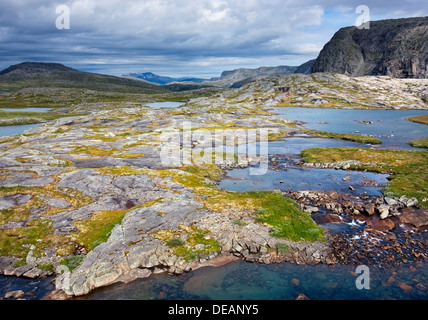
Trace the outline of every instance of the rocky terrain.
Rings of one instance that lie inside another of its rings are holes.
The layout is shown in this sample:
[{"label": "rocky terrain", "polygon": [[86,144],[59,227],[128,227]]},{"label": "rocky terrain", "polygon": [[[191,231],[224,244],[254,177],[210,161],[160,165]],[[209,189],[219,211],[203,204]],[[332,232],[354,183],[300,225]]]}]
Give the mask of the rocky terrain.
[{"label": "rocky terrain", "polygon": [[251,208],[244,204],[224,208],[222,204],[207,204],[192,183],[193,179],[202,180],[207,179],[187,168],[163,166],[160,158],[161,146],[160,132],[175,125],[179,128],[183,120],[191,120],[193,128],[236,128],[269,127],[284,134],[291,128],[283,124],[276,123],[274,116],[242,117],[231,113],[228,118],[217,112],[202,114],[191,108],[177,111],[168,109],[128,108],[113,111],[97,112],[89,116],[62,119],[42,126],[12,140],[2,138],[1,149],[0,208],[2,212],[0,231],[0,269],[3,274],[30,277],[36,277],[60,272],[65,267],[68,272],[79,261],[75,269],[58,278],[57,287],[70,295],[82,295],[95,288],[128,278],[146,276],[157,269],[179,274],[193,267],[191,262],[201,262],[232,250],[246,257],[257,255],[269,258],[268,246],[276,251],[276,244],[281,240],[271,236],[269,226],[257,223]]},{"label": "rocky terrain", "polygon": [[375,108],[390,109],[426,109],[428,105],[428,79],[397,79],[389,77],[375,77],[369,76],[356,78],[338,74],[328,73],[316,73],[310,75],[300,74],[280,75],[251,82],[236,90],[226,91],[220,95],[214,95],[210,98],[199,101],[195,99],[189,102],[193,105],[201,105],[222,106],[226,108],[230,104],[238,105],[253,109],[254,105],[265,108],[283,106],[334,108],[375,109]]},{"label": "rocky terrain", "polygon": [[359,29],[355,27],[341,28],[324,47],[312,67],[311,72],[333,72],[352,76],[383,75],[398,78],[428,78],[428,16],[419,18],[414,18],[374,21],[370,23],[370,29]]},{"label": "rocky terrain", "polygon": [[[235,139],[223,141],[223,137],[214,137],[212,141],[201,139],[201,132],[213,134],[223,130],[228,135],[254,130],[269,129],[268,139],[273,140],[301,132],[301,125],[283,119],[275,113],[275,107],[282,105],[375,108],[403,108],[426,109],[427,80],[395,79],[384,77],[351,78],[327,73],[310,75],[281,75],[249,83],[238,89],[218,91],[210,96],[191,99],[184,107],[175,109],[147,108],[142,101],[137,107],[134,103],[80,103],[70,106],[70,112],[83,115],[58,119],[31,130],[22,135],[0,138],[0,274],[31,277],[55,275],[57,289],[69,296],[85,294],[96,288],[120,281],[127,281],[159,272],[180,274],[225,256],[233,256],[253,262],[266,263],[285,261],[334,264],[338,261],[331,241],[336,241],[316,225],[306,207],[299,208],[292,200],[277,191],[245,193],[234,193],[218,189],[215,184],[223,175],[222,169],[251,166],[258,162],[252,157],[213,149],[213,142],[220,141],[230,148],[238,143]],[[164,162],[163,149],[168,142],[164,135],[167,131],[181,134],[177,149],[180,157],[191,157],[192,163],[186,165]],[[291,228],[285,222],[289,217],[282,216],[279,223],[272,221],[271,214],[285,214],[289,212],[305,223]],[[386,221],[395,218],[394,210],[389,207]],[[246,138],[245,143],[255,142],[255,136]],[[376,217],[383,214],[377,205]],[[404,206],[412,208],[416,205],[406,202]],[[215,159],[222,159],[221,163],[206,161]]]}]

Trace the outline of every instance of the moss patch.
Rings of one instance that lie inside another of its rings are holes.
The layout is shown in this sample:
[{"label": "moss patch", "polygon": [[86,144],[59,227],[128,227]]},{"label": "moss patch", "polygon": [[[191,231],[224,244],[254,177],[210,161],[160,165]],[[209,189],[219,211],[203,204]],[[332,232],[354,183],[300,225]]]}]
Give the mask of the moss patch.
[{"label": "moss patch", "polygon": [[92,156],[110,156],[116,151],[113,149],[106,149],[98,147],[90,146],[78,146],[68,153],[71,154],[86,154]]},{"label": "moss patch", "polygon": [[218,189],[215,185],[215,181],[221,177],[222,172],[216,165],[208,165],[206,166],[187,166],[182,168],[182,171],[178,170],[165,170],[162,174],[166,176],[171,176],[175,181],[193,189],[201,202],[209,209],[214,211],[227,213],[232,210],[240,210],[249,212],[255,216],[259,222],[264,223],[273,228],[273,235],[277,237],[288,239],[294,241],[298,241],[302,240],[309,241],[319,240],[323,238],[323,229],[317,226],[308,213],[299,210],[296,203],[290,199],[286,198],[279,193],[274,191],[260,191],[237,193]]},{"label": "moss patch", "polygon": [[416,116],[405,119],[409,121],[425,124],[428,125],[428,115],[423,115],[419,116]]},{"label": "moss patch", "polygon": [[408,197],[416,197],[421,205],[427,209],[428,203],[423,201],[428,197],[428,152],[424,151],[379,150],[360,148],[315,148],[304,150],[301,154],[305,162],[310,162],[314,163],[323,162],[333,162],[349,160],[357,160],[362,163],[356,166],[352,166],[351,169],[358,170],[366,170],[381,173],[391,173],[384,191],[389,195],[398,197],[405,195]]},{"label": "moss patch", "polygon": [[123,166],[121,167],[106,167],[93,169],[104,175],[124,176],[131,175],[137,175],[146,174],[149,170],[136,167]]},{"label": "moss patch", "polygon": [[[179,230],[175,232],[169,229],[161,230],[152,234],[154,238],[165,241],[168,246],[172,249],[175,254],[181,257],[186,261],[198,259],[203,254],[208,255],[212,252],[221,252],[221,247],[218,242],[210,237],[210,231],[198,229],[195,225],[188,226],[184,225],[180,225]],[[184,232],[188,235],[185,241],[178,236]]]},{"label": "moss patch", "polygon": [[423,138],[425,139],[414,140],[410,142],[410,145],[417,148],[428,148],[428,138]]},{"label": "moss patch", "polygon": [[98,212],[92,215],[91,219],[85,220],[77,221],[73,224],[78,228],[79,232],[71,236],[73,240],[84,246],[87,250],[91,251],[100,244],[107,241],[115,225],[119,224],[122,220],[126,213],[131,210],[118,210],[116,211],[108,211]]},{"label": "moss patch", "polygon": [[35,247],[34,256],[40,254],[43,247],[42,241],[49,235],[53,233],[53,229],[50,221],[44,220],[34,220],[25,224],[27,226],[20,228],[16,228],[4,230],[0,230],[0,256],[13,256],[19,258],[25,258],[30,250],[31,245]]},{"label": "moss patch", "polygon": [[345,140],[363,143],[372,144],[381,144],[383,140],[377,139],[379,138],[364,135],[350,134],[344,134],[327,132],[312,130],[304,130],[304,132],[314,136],[316,136],[324,138],[328,138]]}]

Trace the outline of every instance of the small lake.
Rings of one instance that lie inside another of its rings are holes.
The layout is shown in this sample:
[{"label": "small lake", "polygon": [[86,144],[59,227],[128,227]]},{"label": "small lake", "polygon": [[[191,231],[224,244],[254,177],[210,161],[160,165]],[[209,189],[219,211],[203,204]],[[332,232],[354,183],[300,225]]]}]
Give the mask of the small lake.
[{"label": "small lake", "polygon": [[147,103],[143,105],[149,107],[154,108],[177,108],[184,105],[186,103],[182,102],[158,102],[154,103]]},{"label": "small lake", "polygon": [[308,108],[294,107],[278,107],[273,110],[281,115],[286,119],[305,122],[306,127],[312,129],[337,133],[360,134],[373,135],[381,139],[383,143],[380,147],[386,146],[401,149],[413,149],[408,143],[411,141],[428,137],[428,126],[426,125],[405,120],[406,118],[428,114],[428,111],[420,110],[361,110],[339,109]]},{"label": "small lake", "polygon": [[[320,190],[331,191],[335,190],[339,192],[355,195],[359,195],[365,192],[369,195],[377,196],[381,194],[381,188],[385,185],[388,175],[368,172],[360,172],[344,170],[310,168],[293,165],[300,160],[299,153],[305,149],[313,148],[317,147],[321,148],[336,147],[368,147],[368,145],[359,143],[335,139],[331,139],[300,137],[291,137],[284,140],[269,142],[268,148],[270,159],[277,157],[278,164],[273,168],[270,162],[269,169],[264,175],[250,175],[250,168],[228,170],[226,176],[220,181],[219,188],[236,192],[270,190],[276,190],[274,189],[301,191],[306,190]],[[253,146],[252,150],[258,150],[258,146]],[[350,185],[354,189],[350,191]],[[346,177],[346,181],[342,180]]]},{"label": "small lake", "polygon": [[[5,126],[0,126],[0,137],[7,136],[24,133],[27,130],[38,126],[41,124],[29,124],[25,125],[21,125]],[[8,112],[32,112],[47,113],[52,111],[54,109],[50,108],[0,108],[0,111]],[[0,120],[1,118],[1,112],[0,113]]]},{"label": "small lake", "polygon": [[40,123],[38,124],[16,125],[14,126],[0,126],[0,137],[7,136],[15,135],[18,134],[22,134],[27,130],[40,126],[41,125]]},{"label": "small lake", "polygon": [[[34,112],[47,113],[53,110],[52,108],[0,108],[0,111],[9,112]],[[1,119],[1,115],[0,113],[0,117]]]}]

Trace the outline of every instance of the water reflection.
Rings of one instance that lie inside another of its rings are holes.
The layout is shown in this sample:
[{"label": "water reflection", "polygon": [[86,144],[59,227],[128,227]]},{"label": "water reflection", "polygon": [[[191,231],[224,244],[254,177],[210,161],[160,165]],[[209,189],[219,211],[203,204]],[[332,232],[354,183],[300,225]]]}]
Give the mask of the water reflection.
[{"label": "water reflection", "polygon": [[357,290],[356,283],[358,275],[355,271],[357,266],[351,265],[337,265],[332,267],[324,265],[297,265],[288,263],[267,265],[249,263],[239,261],[216,268],[210,267],[200,269],[181,276],[170,276],[166,274],[154,275],[146,279],[137,280],[127,285],[119,284],[97,290],[84,299],[115,299],[150,300],[154,299],[227,300],[294,300],[302,293],[312,300],[351,300],[398,299],[403,300],[428,299],[428,270],[426,262],[409,266],[405,265],[399,268],[380,268],[376,266],[369,266],[370,276],[370,290]]}]

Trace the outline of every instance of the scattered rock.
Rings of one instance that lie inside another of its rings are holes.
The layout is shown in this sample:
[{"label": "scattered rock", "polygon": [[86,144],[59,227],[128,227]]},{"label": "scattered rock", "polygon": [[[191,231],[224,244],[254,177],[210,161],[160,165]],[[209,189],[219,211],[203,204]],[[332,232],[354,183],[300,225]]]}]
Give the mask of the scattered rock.
[{"label": "scattered rock", "polygon": [[300,293],[295,300],[303,301],[304,300],[311,300],[305,295],[306,294]]},{"label": "scattered rock", "polygon": [[295,287],[301,286],[300,285],[300,281],[296,278],[294,278],[290,280],[290,284]]},{"label": "scattered rock", "polygon": [[25,293],[21,290],[14,290],[16,291],[11,291],[6,293],[4,297],[6,299],[19,299],[23,297]]}]

